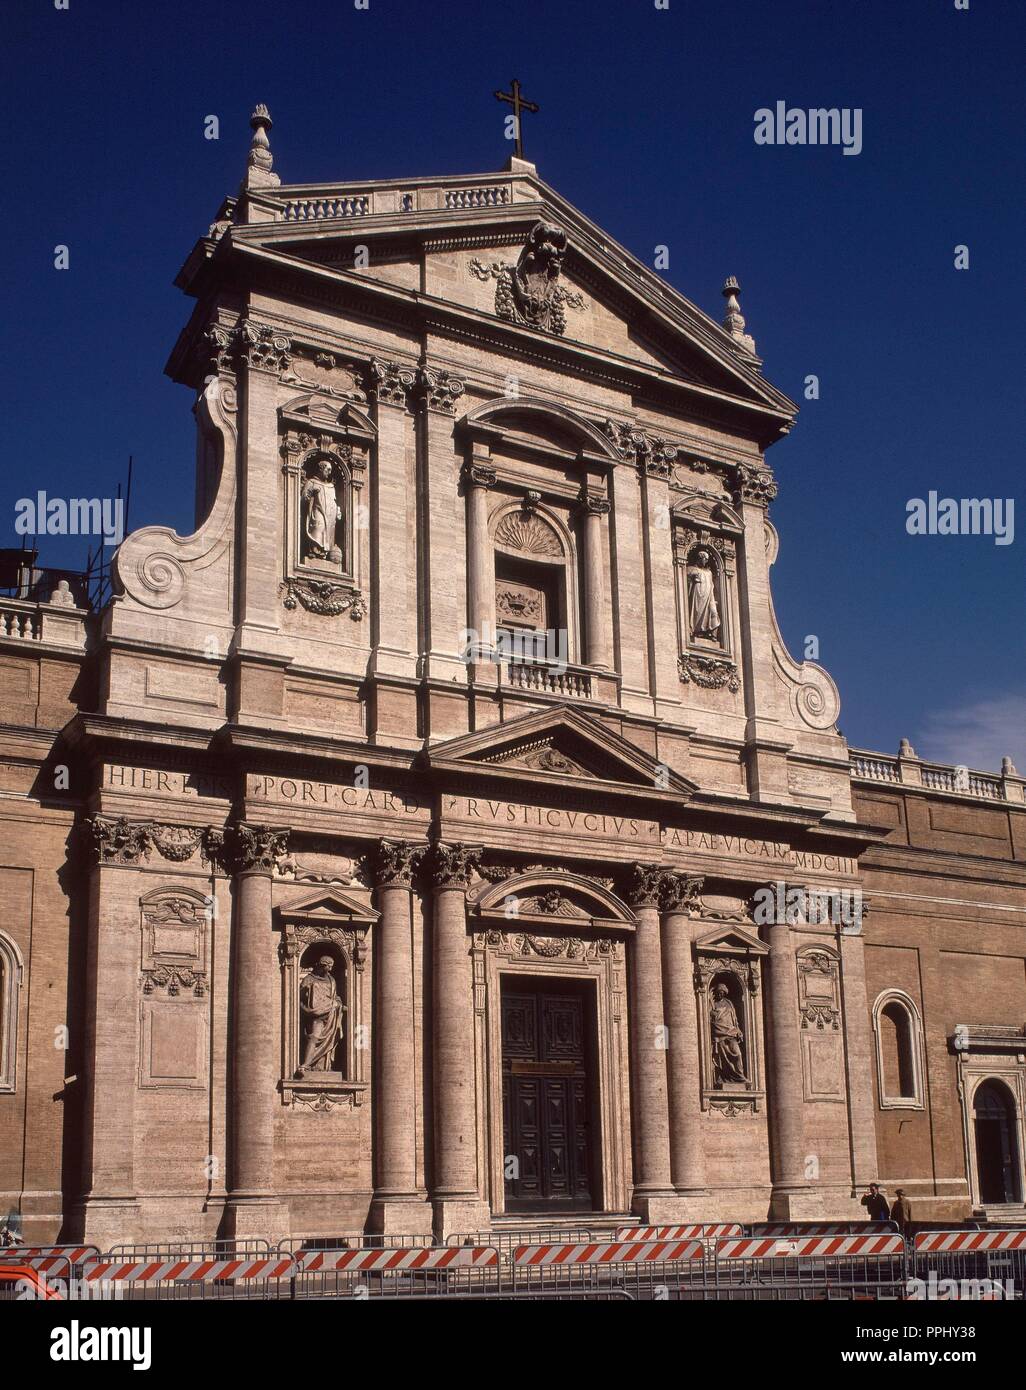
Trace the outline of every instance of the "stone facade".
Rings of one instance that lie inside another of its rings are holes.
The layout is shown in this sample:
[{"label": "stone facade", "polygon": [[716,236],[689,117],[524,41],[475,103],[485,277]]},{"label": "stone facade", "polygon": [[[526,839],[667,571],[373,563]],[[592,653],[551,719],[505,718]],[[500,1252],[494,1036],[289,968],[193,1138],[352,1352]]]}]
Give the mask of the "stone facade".
[{"label": "stone facade", "polygon": [[[796,407],[765,381],[731,281],[723,329],[666,286],[516,159],[497,175],[289,188],[273,172],[266,111],[257,108],[247,179],[185,261],[177,283],[196,303],[167,368],[197,401],[197,523],[191,536],[152,526],[129,535],[116,555],[116,595],[102,612],[6,599],[0,636],[4,876],[0,1198],[30,1237],[117,1241],[480,1231],[505,1212],[635,1214],[647,1220],[855,1217],[865,1182],[901,1179],[922,1212],[952,1217],[982,1205],[972,1099],[988,1077],[1007,1088],[1022,1204],[1026,807],[1017,774],[991,779],[848,750],[830,675],[786,652],[771,606],[774,480],[765,451],[792,427]],[[855,922],[759,908],[796,887],[872,904]]]}]

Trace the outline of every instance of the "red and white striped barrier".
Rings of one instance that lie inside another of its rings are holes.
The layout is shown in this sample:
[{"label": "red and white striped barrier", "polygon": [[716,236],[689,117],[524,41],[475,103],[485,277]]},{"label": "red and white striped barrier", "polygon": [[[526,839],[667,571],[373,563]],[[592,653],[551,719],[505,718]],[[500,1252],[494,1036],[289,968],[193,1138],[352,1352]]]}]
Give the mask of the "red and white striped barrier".
[{"label": "red and white striped barrier", "polygon": [[498,1264],[498,1252],[494,1248],[482,1247],[453,1246],[449,1247],[405,1247],[370,1249],[311,1250],[297,1252],[294,1257],[300,1270],[305,1273],[327,1271],[371,1271],[441,1269],[494,1266]]},{"label": "red and white striped barrier", "polygon": [[534,1267],[552,1265],[577,1265],[681,1261],[704,1258],[705,1248],[700,1240],[687,1239],[649,1242],[645,1241],[620,1241],[609,1243],[550,1244],[515,1247],[513,1265],[524,1267]]},{"label": "red and white striped barrier", "polygon": [[18,1263],[45,1272],[51,1271],[55,1264],[66,1263],[72,1266],[85,1259],[99,1255],[98,1249],[93,1246],[75,1246],[69,1245],[48,1247],[11,1246],[0,1247],[0,1258]]},{"label": "red and white striped barrier", "polygon": [[741,1236],[744,1230],[739,1222],[722,1222],[720,1223],[693,1223],[669,1226],[646,1226],[624,1227],[617,1229],[614,1234],[614,1241],[680,1240],[692,1238]]},{"label": "red and white striped barrier", "polygon": [[780,1237],[746,1237],[738,1239],[721,1239],[716,1242],[716,1256],[717,1260],[799,1257],[825,1257],[886,1256],[903,1254],[905,1247],[902,1236],[893,1233],[885,1235]]},{"label": "red and white striped barrier", "polygon": [[1026,1249],[1026,1230],[984,1230],[978,1231],[959,1230],[918,1232],[913,1239],[916,1253],[939,1253]]},{"label": "red and white striped barrier", "polygon": [[88,1261],[83,1268],[83,1279],[87,1282],[111,1281],[136,1283],[162,1281],[204,1282],[219,1280],[244,1280],[292,1277],[297,1273],[295,1261],[289,1256],[269,1255],[262,1258],[243,1257],[232,1259],[220,1257],[198,1258],[194,1257],[126,1260],[101,1258]]},{"label": "red and white striped barrier", "polygon": [[832,1236],[894,1233],[894,1226],[889,1222],[874,1222],[870,1223],[829,1223],[796,1225],[787,1223],[754,1223],[749,1226],[749,1234],[754,1237],[799,1238],[810,1236]]}]

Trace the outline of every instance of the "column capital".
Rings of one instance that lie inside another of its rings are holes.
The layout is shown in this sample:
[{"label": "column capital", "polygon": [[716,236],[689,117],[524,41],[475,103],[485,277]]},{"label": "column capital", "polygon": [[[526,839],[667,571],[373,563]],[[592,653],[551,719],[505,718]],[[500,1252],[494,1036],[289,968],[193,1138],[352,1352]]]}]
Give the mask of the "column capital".
[{"label": "column capital", "polygon": [[270,875],[277,864],[287,853],[289,830],[285,828],[275,828],[235,821],[225,829],[222,851],[224,865],[228,872],[235,874],[257,872]]},{"label": "column capital", "polygon": [[401,363],[389,362],[379,359],[373,359],[371,365],[371,378],[370,389],[378,404],[388,404],[402,408],[406,407],[408,394],[413,390],[417,379],[417,374],[414,368]]},{"label": "column capital", "polygon": [[609,513],[611,504],[606,497],[583,491],[578,501],[578,507],[582,516],[602,516]]},{"label": "column capital", "polygon": [[154,843],[149,822],[130,822],[127,817],[108,817],[94,814],[81,822],[79,832],[80,842],[90,866],[107,864],[134,865],[149,859]]},{"label": "column capital", "polygon": [[635,908],[644,907],[659,907],[663,881],[667,872],[662,866],[643,864],[636,864],[630,867],[629,876],[625,888],[625,897],[630,906]]},{"label": "column capital", "polygon": [[393,887],[412,888],[414,875],[421,861],[428,851],[428,846],[409,842],[382,840],[372,861],[375,884],[378,888]]},{"label": "column capital", "polygon": [[455,402],[465,393],[465,385],[463,381],[447,371],[429,368],[423,365],[417,368],[414,387],[418,400],[424,409],[452,416],[455,412]]},{"label": "column capital", "polygon": [[700,907],[699,899],[704,885],[704,877],[667,871],[662,877],[660,898],[663,911],[669,914],[697,915]]},{"label": "column capital", "polygon": [[748,502],[765,507],[776,498],[778,490],[776,480],[769,469],[743,463],[738,465],[735,483],[735,495],[738,502]]},{"label": "column capital", "polygon": [[461,889],[465,891],[470,885],[470,877],[472,872],[478,865],[482,851],[480,847],[466,845],[460,842],[453,844],[436,843],[432,849],[430,864],[432,882],[437,889]]},{"label": "column capital", "polygon": [[495,467],[483,461],[477,459],[473,459],[463,465],[461,472],[465,486],[472,487],[491,488],[497,480],[497,475]]}]

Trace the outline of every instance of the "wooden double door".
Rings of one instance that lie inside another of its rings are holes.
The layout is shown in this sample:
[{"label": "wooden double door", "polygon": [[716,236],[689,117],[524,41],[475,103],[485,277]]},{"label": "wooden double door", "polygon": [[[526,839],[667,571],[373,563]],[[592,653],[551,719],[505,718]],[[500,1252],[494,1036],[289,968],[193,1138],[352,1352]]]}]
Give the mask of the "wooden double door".
[{"label": "wooden double door", "polygon": [[585,982],[547,981],[513,977],[502,987],[502,1049],[505,1185],[506,1209],[513,1212],[593,1209],[598,1187],[593,1154],[597,1135],[591,1121],[596,1109],[594,1091],[594,994]]}]

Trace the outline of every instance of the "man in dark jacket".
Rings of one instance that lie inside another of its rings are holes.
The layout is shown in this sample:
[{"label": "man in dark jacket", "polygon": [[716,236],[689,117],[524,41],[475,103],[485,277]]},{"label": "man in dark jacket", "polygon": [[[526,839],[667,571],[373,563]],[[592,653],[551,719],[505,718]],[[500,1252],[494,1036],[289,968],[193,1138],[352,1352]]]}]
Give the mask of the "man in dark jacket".
[{"label": "man in dark jacket", "polygon": [[876,1183],[871,1183],[867,1193],[861,1200],[861,1205],[867,1209],[867,1219],[871,1221],[887,1221],[889,1217],[889,1209],[887,1199]]}]

